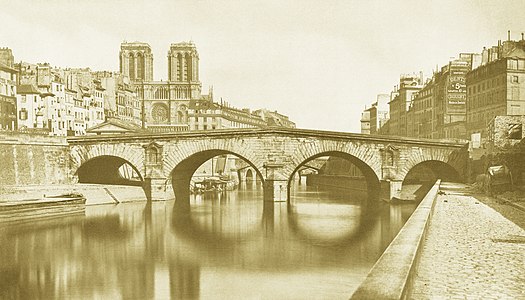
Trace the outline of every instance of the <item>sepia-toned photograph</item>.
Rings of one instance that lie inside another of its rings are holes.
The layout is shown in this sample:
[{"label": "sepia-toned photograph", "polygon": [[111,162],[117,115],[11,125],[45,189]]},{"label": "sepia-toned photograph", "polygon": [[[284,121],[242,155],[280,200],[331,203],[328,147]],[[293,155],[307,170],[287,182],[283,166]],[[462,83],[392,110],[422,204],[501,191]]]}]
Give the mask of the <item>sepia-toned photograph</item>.
[{"label": "sepia-toned photograph", "polygon": [[525,299],[525,3],[521,0],[397,0],[157,0],[92,0],[0,0],[0,299]]}]

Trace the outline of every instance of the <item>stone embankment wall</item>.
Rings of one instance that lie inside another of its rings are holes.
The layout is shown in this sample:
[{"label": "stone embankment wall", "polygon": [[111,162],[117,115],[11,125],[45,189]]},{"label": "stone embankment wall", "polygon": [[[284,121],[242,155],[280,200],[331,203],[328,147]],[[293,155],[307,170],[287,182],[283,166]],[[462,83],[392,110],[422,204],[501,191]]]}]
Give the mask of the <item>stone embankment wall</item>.
[{"label": "stone embankment wall", "polygon": [[339,175],[330,175],[308,174],[307,177],[307,185],[332,187],[352,190],[359,191],[367,192],[367,183],[365,177],[358,177]]},{"label": "stone embankment wall", "polygon": [[4,132],[0,132],[0,187],[4,187],[9,185],[50,184],[60,184],[69,183],[69,148],[65,139],[60,137],[51,137],[35,134],[27,134]]}]

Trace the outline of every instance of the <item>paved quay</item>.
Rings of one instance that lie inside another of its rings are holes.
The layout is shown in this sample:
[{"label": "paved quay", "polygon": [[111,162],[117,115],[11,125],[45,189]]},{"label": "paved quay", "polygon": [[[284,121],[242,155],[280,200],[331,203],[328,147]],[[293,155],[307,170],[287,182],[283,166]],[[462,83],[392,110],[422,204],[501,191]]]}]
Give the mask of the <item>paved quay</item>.
[{"label": "paved quay", "polygon": [[419,264],[415,275],[413,287],[409,299],[525,299],[525,230],[513,223],[491,208],[469,194],[463,185],[447,183],[443,183],[441,190],[446,193],[437,197],[435,207],[421,253]]}]

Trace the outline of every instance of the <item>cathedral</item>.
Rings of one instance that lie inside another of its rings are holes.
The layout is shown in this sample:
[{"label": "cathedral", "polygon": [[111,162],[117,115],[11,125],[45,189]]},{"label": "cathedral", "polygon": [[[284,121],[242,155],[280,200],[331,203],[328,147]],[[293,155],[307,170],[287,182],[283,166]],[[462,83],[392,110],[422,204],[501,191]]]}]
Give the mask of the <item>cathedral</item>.
[{"label": "cathedral", "polygon": [[167,126],[171,127],[171,131],[176,131],[179,126],[181,131],[188,123],[188,109],[192,100],[212,100],[210,95],[205,96],[201,95],[202,84],[199,80],[199,56],[194,43],[190,41],[171,44],[168,54],[168,81],[153,81],[153,55],[149,44],[140,42],[122,42],[120,52],[120,72],[131,80],[142,106],[141,108],[142,114],[141,118],[143,127]]}]

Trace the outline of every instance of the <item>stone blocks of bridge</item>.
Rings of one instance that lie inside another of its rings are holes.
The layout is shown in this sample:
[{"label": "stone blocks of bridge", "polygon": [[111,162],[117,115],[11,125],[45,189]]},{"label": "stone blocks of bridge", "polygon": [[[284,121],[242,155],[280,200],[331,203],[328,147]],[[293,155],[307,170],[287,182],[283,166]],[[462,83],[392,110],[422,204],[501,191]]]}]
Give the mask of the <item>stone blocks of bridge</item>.
[{"label": "stone blocks of bridge", "polygon": [[401,192],[402,188],[402,182],[404,181],[398,180],[381,180],[380,183],[380,199],[387,202],[392,200],[393,199],[399,199],[400,197]]},{"label": "stone blocks of bridge", "polygon": [[167,180],[166,178],[145,178],[143,187],[148,201],[164,201],[174,199],[174,195],[172,190],[167,187],[170,187],[166,184]]},{"label": "stone blocks of bridge", "polygon": [[[419,163],[431,160],[449,164],[460,171],[464,170],[462,161],[465,157],[461,145],[403,140],[392,138],[374,138],[351,134],[323,132],[270,130],[250,131],[184,134],[170,134],[154,136],[138,136],[107,138],[73,140],[71,150],[72,174],[88,160],[102,155],[119,157],[127,161],[137,169],[143,177],[145,190],[150,194],[152,200],[162,200],[189,194],[189,182],[194,170],[206,160],[216,155],[233,154],[245,160],[249,166],[255,170],[264,183],[264,198],[269,201],[287,201],[289,194],[289,181],[302,164],[321,156],[333,155],[348,159],[362,170],[369,183],[369,191],[382,194],[382,199],[390,199],[398,196],[402,180],[411,169]],[[181,183],[173,182],[175,172],[178,180],[186,181]],[[181,192],[181,186],[187,187]],[[166,188],[173,187],[173,191]]]}]

